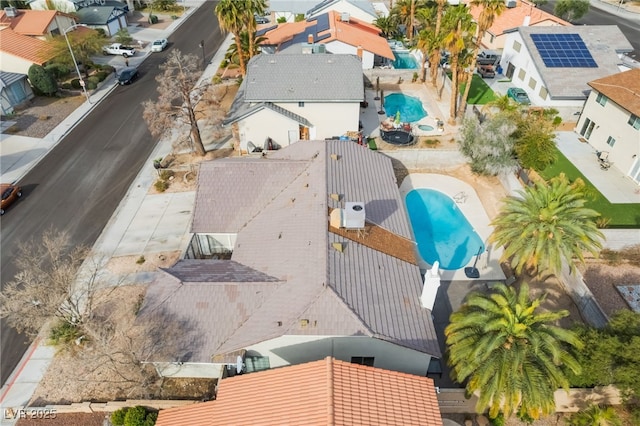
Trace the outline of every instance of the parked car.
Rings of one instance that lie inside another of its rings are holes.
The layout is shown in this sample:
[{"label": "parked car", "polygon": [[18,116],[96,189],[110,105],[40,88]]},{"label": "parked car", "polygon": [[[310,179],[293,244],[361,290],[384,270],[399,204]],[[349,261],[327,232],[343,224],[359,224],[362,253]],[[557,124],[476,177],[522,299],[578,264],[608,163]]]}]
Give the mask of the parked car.
[{"label": "parked car", "polygon": [[490,65],[494,66],[500,59],[500,55],[498,53],[491,51],[481,51],[477,58],[477,64],[480,65]]},{"label": "parked car", "polygon": [[479,75],[483,78],[494,78],[495,76],[495,71],[493,66],[491,65],[478,65],[477,67],[477,71]]},{"label": "parked car", "polygon": [[270,22],[270,20],[266,17],[262,16],[258,16],[254,15],[255,20],[257,24],[266,24]]},{"label": "parked car", "polygon": [[516,102],[523,105],[530,105],[531,103],[529,98],[527,94],[523,89],[515,87],[512,87],[507,90],[507,96],[512,99]]},{"label": "parked car", "polygon": [[107,46],[104,46],[102,50],[104,55],[121,55],[125,58],[135,55],[135,48],[118,43],[113,43]]},{"label": "parked car", "polygon": [[151,45],[151,52],[160,52],[164,50],[167,46],[168,42],[167,39],[162,38],[164,39],[158,39],[153,41]]},{"label": "parked car", "polygon": [[19,186],[11,184],[0,184],[0,188],[2,196],[1,199],[0,211],[0,215],[3,215],[8,207],[16,201],[22,196],[21,188]]},{"label": "parked car", "polygon": [[118,84],[123,85],[129,84],[138,77],[138,70],[132,66],[124,68],[118,73],[117,78]]}]

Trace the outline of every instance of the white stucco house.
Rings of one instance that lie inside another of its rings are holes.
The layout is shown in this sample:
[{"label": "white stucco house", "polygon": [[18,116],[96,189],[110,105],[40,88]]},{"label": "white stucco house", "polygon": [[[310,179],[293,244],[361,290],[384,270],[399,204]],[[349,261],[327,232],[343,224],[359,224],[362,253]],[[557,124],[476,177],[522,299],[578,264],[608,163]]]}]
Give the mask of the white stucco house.
[{"label": "white stucco house", "polygon": [[34,94],[29,84],[27,75],[0,71],[0,100],[1,110],[3,115],[11,114],[14,110],[14,108],[34,97]]},{"label": "white stucco house", "polygon": [[589,82],[627,69],[622,64],[622,54],[634,49],[616,25],[597,25],[595,26],[543,26],[539,27],[521,26],[509,32],[500,62],[506,76],[517,86],[526,91],[533,105],[547,107],[582,107],[590,91]]},{"label": "white stucco house", "polygon": [[640,185],[640,69],[633,69],[588,82],[592,89],[576,127],[576,131],[597,150],[608,154],[608,159],[614,167],[621,171]]},{"label": "white stucco house", "polygon": [[272,0],[268,3],[275,23],[281,18],[287,20],[284,22],[294,22],[296,17],[300,15],[306,18],[314,17],[331,11],[335,11],[339,13],[347,13],[352,16],[365,22],[371,23],[377,18],[379,13],[371,2],[364,0],[324,0],[320,1],[316,0]]},{"label": "white stucco house", "polygon": [[263,53],[302,53],[307,52],[343,54],[355,55],[360,59],[362,70],[371,69],[377,64],[395,60],[395,58],[387,40],[381,36],[380,30],[375,26],[346,14],[342,14],[334,11],[330,11],[295,23],[287,23],[269,27],[260,30],[256,33],[264,39],[260,45]]},{"label": "white stucco house", "polygon": [[142,318],[156,315],[180,325],[184,345],[172,343],[176,353],[168,359],[151,359],[161,375],[176,377],[220,377],[241,367],[246,372],[319,360],[329,356],[344,361],[422,376],[426,376],[432,358],[441,356],[431,314],[432,304],[422,295],[437,290],[424,284],[416,260],[415,244],[389,158],[351,141],[328,140],[324,141],[301,141],[261,157],[243,156],[204,162],[200,167],[192,227],[193,238],[186,258],[166,270],[149,286],[140,314]]},{"label": "white stucco house", "polygon": [[[94,29],[103,29],[108,38],[112,36],[120,29],[128,27],[127,15],[130,9],[128,2],[116,0],[48,0],[53,2],[57,10],[75,14],[79,23]],[[45,10],[49,7],[46,0],[33,0],[28,3],[33,10]],[[132,3],[130,8],[133,9]]]},{"label": "white stucco house", "polygon": [[[361,103],[364,99],[364,87],[361,63],[355,55],[312,54],[279,54],[273,55],[261,54],[252,58],[247,65],[247,72],[227,117],[223,122],[224,126],[236,125],[235,132],[242,152],[251,152],[253,147],[272,149],[287,146],[300,140],[326,139],[358,130]],[[264,144],[268,137],[273,145]]]}]

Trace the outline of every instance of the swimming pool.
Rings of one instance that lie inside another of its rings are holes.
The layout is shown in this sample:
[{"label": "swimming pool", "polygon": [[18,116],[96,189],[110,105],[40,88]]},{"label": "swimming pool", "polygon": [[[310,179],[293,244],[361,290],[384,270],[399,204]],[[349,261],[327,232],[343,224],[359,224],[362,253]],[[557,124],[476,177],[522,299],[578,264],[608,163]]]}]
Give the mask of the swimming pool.
[{"label": "swimming pool", "polygon": [[394,68],[399,69],[418,69],[418,64],[416,60],[413,55],[408,52],[400,52],[394,51],[394,55],[395,59],[392,63]]},{"label": "swimming pool", "polygon": [[463,268],[474,256],[485,251],[484,243],[455,203],[450,197],[436,190],[422,188],[411,190],[406,196],[405,201],[410,220],[417,243],[419,253],[423,260],[432,265],[436,260],[440,262],[440,268],[447,270],[455,270]]},{"label": "swimming pool", "polygon": [[384,97],[384,108],[388,117],[395,117],[396,113],[400,110],[400,118],[402,122],[416,122],[428,115],[424,109],[421,102],[418,98],[400,93],[393,93]]}]

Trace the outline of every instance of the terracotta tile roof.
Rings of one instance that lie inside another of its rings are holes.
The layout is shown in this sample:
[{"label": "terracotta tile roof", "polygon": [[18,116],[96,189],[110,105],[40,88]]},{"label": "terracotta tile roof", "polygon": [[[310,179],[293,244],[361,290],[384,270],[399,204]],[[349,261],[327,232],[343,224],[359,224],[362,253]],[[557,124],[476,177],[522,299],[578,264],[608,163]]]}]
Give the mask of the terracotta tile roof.
[{"label": "terracotta tile roof", "polygon": [[[342,22],[340,13],[333,11],[300,22],[281,24],[264,34],[265,40],[264,44],[285,47],[297,43],[307,43],[309,34],[313,36],[314,41],[328,44],[334,41],[340,41],[346,44],[356,47],[360,46],[364,50],[389,59],[395,58],[385,38],[380,36],[380,30],[375,26],[355,18],[351,17],[348,22]],[[328,20],[328,30],[318,26],[318,21]]]},{"label": "terracotta tile roof", "polygon": [[640,68],[627,71],[611,75],[588,83],[593,89],[601,93],[621,107],[634,114],[640,117]]},{"label": "terracotta tile roof", "polygon": [[329,357],[323,360],[227,378],[220,382],[216,400],[208,402],[159,411],[156,426],[273,425],[402,425],[439,426],[443,424],[432,379],[339,361]]},{"label": "terracotta tile roof", "polygon": [[56,15],[61,13],[54,10],[25,10],[19,9],[16,17],[11,18],[6,16],[4,11],[0,12],[0,25],[7,25],[17,33],[19,34],[31,36],[39,36],[46,35],[48,27]]},{"label": "terracotta tile roof", "polygon": [[[534,4],[523,0],[518,0],[515,8],[506,8],[500,15],[496,17],[493,24],[488,31],[495,36],[499,36],[505,33],[505,31],[519,27],[524,25],[526,17],[529,16],[529,26],[546,25],[553,25],[572,26],[572,24],[540,9],[536,8]],[[469,5],[470,13],[476,21],[478,20],[482,9],[482,6],[473,6]]]},{"label": "terracotta tile roof", "polygon": [[41,65],[54,57],[51,51],[48,52],[48,44],[44,41],[31,37],[15,33],[11,28],[0,28],[0,52],[10,54],[14,56],[19,57],[34,63]]}]

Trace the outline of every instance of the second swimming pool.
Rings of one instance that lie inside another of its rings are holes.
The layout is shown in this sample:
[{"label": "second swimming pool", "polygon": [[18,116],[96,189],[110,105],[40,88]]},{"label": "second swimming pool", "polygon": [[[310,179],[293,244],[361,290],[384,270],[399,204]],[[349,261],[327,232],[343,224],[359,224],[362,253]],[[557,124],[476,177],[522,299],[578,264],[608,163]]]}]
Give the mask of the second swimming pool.
[{"label": "second swimming pool", "polygon": [[405,201],[410,220],[417,243],[419,253],[423,260],[432,266],[437,259],[441,268],[447,270],[455,270],[463,268],[474,256],[485,251],[484,243],[452,198],[437,190],[420,188],[410,191],[406,196]]}]

